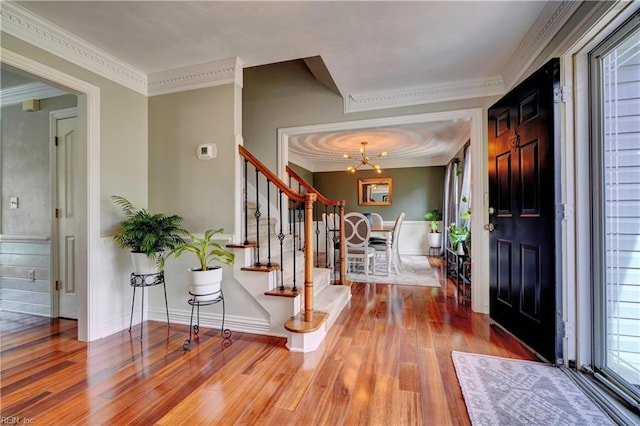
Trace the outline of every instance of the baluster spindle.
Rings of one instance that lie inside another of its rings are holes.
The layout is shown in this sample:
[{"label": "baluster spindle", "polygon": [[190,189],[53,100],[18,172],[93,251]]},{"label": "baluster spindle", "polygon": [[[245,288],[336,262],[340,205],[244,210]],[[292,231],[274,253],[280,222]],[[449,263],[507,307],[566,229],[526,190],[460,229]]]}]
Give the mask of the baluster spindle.
[{"label": "baluster spindle", "polygon": [[248,232],[248,161],[245,157],[244,162],[244,231],[245,237],[244,241],[244,245],[249,245]]},{"label": "baluster spindle", "polygon": [[[292,270],[293,274],[292,291],[297,291],[297,287],[296,285],[297,281],[296,274],[297,247],[296,243],[297,237],[294,235],[292,239],[293,241],[293,257]],[[296,218],[297,214],[294,210],[293,221],[293,228],[295,231],[296,222]],[[297,210],[298,203],[296,201],[295,206],[296,206],[295,210]]]},{"label": "baluster spindle", "polygon": [[255,266],[261,266],[260,257],[260,218],[261,216],[259,200],[259,171],[256,167],[255,172],[255,177],[256,199],[256,209],[255,213],[256,223],[256,238],[255,259],[254,257]]},{"label": "baluster spindle", "polygon": [[283,291],[285,290],[284,281],[284,272],[285,268],[283,243],[285,238],[285,235],[283,231],[283,204],[282,197],[283,199],[283,194],[282,190],[279,190],[279,210],[280,226],[280,230],[278,236],[280,243],[280,260],[281,258],[280,267],[280,290]]},{"label": "baluster spindle", "polygon": [[270,191],[271,181],[268,179],[266,179],[267,191],[267,254],[267,266],[270,267],[272,266],[271,257],[271,234],[270,221],[271,217],[270,206]]}]

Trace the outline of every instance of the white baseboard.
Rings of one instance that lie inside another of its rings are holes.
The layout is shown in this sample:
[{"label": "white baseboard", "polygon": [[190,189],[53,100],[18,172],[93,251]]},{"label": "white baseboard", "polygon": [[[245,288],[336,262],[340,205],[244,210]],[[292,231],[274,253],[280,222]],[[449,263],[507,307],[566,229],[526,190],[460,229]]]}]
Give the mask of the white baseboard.
[{"label": "white baseboard", "polygon": [[[247,333],[280,337],[286,337],[286,335],[273,333],[269,321],[237,316],[225,315],[225,328],[234,331]],[[220,329],[222,321],[222,313],[206,312],[202,308],[200,311],[200,327]],[[170,323],[189,325],[191,314],[191,310],[187,310],[169,309],[169,316]],[[148,310],[148,319],[153,321],[166,322],[166,313],[165,309],[159,308],[153,308]]]}]

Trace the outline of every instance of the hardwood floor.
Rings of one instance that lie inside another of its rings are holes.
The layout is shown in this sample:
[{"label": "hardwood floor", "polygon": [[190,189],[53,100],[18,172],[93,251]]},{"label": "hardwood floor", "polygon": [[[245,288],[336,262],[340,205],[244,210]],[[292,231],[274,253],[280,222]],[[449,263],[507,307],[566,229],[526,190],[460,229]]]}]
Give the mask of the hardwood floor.
[{"label": "hardwood floor", "polygon": [[[509,335],[491,324],[487,316],[472,313],[468,305],[458,303],[453,282],[447,282],[445,288],[353,284],[351,305],[339,317],[319,350],[308,354],[293,354],[285,348],[285,339],[233,332],[230,345],[224,345],[218,330],[202,329],[200,341],[187,352],[182,351],[182,343],[188,335],[188,326],[146,322],[143,342],[139,342],[139,327],[132,333],[124,331],[89,344],[76,342],[76,321],[51,319],[4,312],[0,314],[1,348],[1,414],[3,421],[52,425],[91,424],[153,424],[358,425],[469,425],[469,420],[451,359],[451,350],[457,350],[524,359],[537,359]],[[430,257],[432,265],[443,284],[443,260]]]}]

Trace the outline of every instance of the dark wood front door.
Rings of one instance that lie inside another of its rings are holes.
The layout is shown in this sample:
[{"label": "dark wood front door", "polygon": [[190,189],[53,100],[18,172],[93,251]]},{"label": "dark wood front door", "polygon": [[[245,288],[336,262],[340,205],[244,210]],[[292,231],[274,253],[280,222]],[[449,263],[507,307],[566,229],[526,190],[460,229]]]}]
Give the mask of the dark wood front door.
[{"label": "dark wood front door", "polygon": [[490,234],[490,314],[492,319],[512,333],[549,361],[556,363],[561,356],[561,348],[557,328],[558,322],[556,309],[560,307],[558,270],[560,263],[556,258],[556,206],[560,198],[559,183],[555,171],[559,170],[557,148],[558,105],[554,101],[554,89],[559,88],[559,61],[555,59],[546,64],[489,109],[488,115],[489,147],[489,218],[495,229]]}]

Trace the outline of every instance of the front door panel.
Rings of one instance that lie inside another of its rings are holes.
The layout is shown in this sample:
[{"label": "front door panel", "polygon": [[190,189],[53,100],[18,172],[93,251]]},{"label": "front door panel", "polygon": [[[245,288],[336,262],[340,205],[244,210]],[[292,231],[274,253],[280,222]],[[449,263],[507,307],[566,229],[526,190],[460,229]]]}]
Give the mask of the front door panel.
[{"label": "front door panel", "polygon": [[556,362],[559,352],[556,342],[556,284],[556,271],[555,234],[556,230],[555,213],[556,187],[554,173],[554,128],[557,124],[554,87],[558,85],[559,63],[555,58],[537,71],[489,109],[489,198],[493,213],[490,218],[496,228],[490,234],[490,310],[492,318],[549,361]]}]

